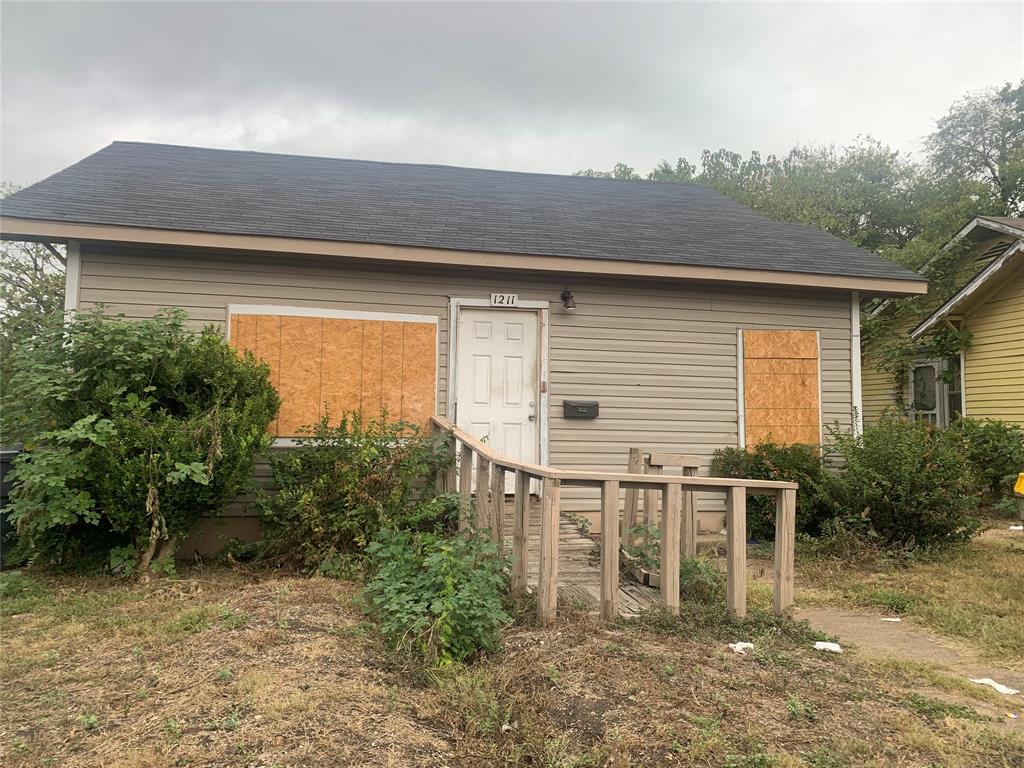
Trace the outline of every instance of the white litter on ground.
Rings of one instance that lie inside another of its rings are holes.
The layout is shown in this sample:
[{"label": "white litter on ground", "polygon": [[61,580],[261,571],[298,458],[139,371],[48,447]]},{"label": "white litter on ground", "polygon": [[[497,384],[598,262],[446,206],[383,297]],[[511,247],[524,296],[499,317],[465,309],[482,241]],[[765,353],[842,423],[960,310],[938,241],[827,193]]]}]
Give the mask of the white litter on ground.
[{"label": "white litter on ground", "polygon": [[1009,530],[1014,531],[1024,531],[1024,525],[1011,525],[1010,527],[1009,525]]},{"label": "white litter on ground", "polygon": [[745,654],[747,650],[750,650],[754,648],[754,644],[749,642],[738,642],[727,644],[735,653],[741,654]]},{"label": "white litter on ground", "polygon": [[843,653],[843,650],[838,643],[821,641],[817,641],[814,645],[814,650],[823,650],[835,653]]},{"label": "white litter on ground", "polygon": [[971,682],[981,685],[985,685],[991,687],[998,692],[1005,695],[1014,695],[1020,693],[1019,689],[1014,689],[997,682],[989,678],[980,678],[982,679],[969,678]]},{"label": "white litter on ground", "polygon": [[898,617],[886,617],[881,619],[881,621],[885,622],[898,623],[902,621],[902,619]]}]

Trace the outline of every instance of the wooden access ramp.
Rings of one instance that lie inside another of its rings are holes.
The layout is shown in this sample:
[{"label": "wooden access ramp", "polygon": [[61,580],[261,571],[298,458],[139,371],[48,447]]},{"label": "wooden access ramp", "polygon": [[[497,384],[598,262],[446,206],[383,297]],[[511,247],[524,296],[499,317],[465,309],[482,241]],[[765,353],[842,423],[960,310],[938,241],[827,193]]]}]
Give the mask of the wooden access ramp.
[{"label": "wooden access ramp", "polygon": [[506,473],[515,475],[511,520],[512,592],[524,593],[528,588],[532,508],[530,489],[532,480],[540,481],[537,575],[538,620],[548,624],[557,617],[561,558],[561,489],[565,486],[601,488],[600,609],[602,617],[611,620],[620,615],[619,545],[621,519],[620,490],[655,491],[661,496],[659,528],[661,532],[660,603],[668,613],[678,613],[680,595],[679,572],[681,544],[690,548],[684,537],[694,536],[694,531],[681,529],[684,491],[724,491],[726,496],[726,571],[728,608],[738,616],[746,615],[746,499],[748,493],[771,495],[776,505],[774,611],[782,615],[792,606],[796,499],[797,483],[748,479],[579,471],[529,464],[498,453],[446,419],[432,417],[434,432],[444,439],[451,459],[448,469],[436,478],[439,491],[456,491],[465,499],[463,525],[490,531],[495,542],[506,541]]},{"label": "wooden access ramp", "polygon": [[[600,545],[575,520],[561,514],[558,529],[558,590],[559,603],[579,606],[586,610],[599,610],[601,603],[601,558]],[[619,615],[630,618],[661,603],[659,589],[623,580],[619,584],[618,597]],[[527,588],[537,589],[539,577],[540,551],[539,547],[541,502],[539,497],[531,495],[527,511],[528,517],[526,544]],[[506,495],[503,519],[506,545],[511,547],[512,539],[509,532],[514,528],[515,500]]]}]

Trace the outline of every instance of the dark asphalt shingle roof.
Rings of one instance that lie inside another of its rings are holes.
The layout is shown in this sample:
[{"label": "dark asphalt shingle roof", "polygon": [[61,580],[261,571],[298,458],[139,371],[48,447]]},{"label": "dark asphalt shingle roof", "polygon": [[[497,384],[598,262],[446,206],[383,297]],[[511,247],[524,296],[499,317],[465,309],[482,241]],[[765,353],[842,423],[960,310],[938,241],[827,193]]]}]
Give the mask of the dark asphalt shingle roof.
[{"label": "dark asphalt shingle roof", "polygon": [[126,142],[116,142],[66,169],[5,199],[1,205],[7,217],[233,234],[274,236],[510,253],[758,269],[881,278],[920,279],[916,274],[811,226],[773,221],[703,185],[622,181],[441,166],[374,162]]}]

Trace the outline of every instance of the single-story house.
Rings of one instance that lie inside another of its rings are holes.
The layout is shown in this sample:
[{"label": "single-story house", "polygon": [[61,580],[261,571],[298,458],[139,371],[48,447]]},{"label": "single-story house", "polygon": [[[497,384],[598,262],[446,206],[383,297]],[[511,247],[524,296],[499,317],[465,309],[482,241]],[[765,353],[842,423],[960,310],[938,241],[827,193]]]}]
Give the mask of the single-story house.
[{"label": "single-story house", "polygon": [[[1024,426],[1024,218],[978,216],[965,225],[945,248],[958,247],[960,255],[958,290],[944,302],[939,299],[923,304],[916,312],[899,320],[908,342],[926,342],[935,331],[943,327],[970,333],[968,346],[944,360],[928,355],[912,358],[894,372],[880,369],[872,346],[864,348],[863,399],[866,419],[870,424],[888,411],[946,426],[960,416],[1003,420]],[[874,310],[877,315],[888,311],[896,302],[882,303]]]},{"label": "single-story house", "polygon": [[[698,455],[706,466],[714,450],[764,440],[818,443],[826,423],[851,427],[860,408],[859,308],[862,298],[926,293],[925,278],[810,226],[773,221],[703,185],[642,182],[117,142],[3,201],[2,237],[68,244],[67,307],[73,311],[104,302],[111,312],[138,319],[170,305],[184,308],[196,324],[216,323],[233,343],[269,361],[284,404],[273,429],[281,445],[324,411],[357,408],[422,422],[432,413],[446,416],[509,455],[558,467],[625,470],[630,446]],[[580,491],[563,495],[563,509],[596,512],[597,502]],[[705,510],[721,509],[720,498],[699,501]],[[706,526],[717,531],[721,520],[708,515]]]}]

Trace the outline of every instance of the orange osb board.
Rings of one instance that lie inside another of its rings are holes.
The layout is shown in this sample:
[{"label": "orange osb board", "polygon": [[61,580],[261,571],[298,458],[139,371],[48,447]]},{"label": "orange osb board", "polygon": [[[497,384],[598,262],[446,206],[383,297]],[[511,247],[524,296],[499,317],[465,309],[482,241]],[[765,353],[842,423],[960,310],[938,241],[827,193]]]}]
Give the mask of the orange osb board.
[{"label": "orange osb board", "polygon": [[278,418],[268,429],[278,437],[297,436],[299,427],[317,422],[328,405],[333,419],[343,412],[361,409],[367,417],[377,416],[384,407],[391,418],[426,426],[435,409],[437,365],[437,326],[430,323],[287,316],[238,314],[231,317],[230,343],[241,351],[249,351],[270,365],[272,382],[283,400]]},{"label": "orange osb board", "polygon": [[761,442],[819,444],[820,438],[819,356],[817,332],[812,331],[772,330],[744,330],[743,335],[745,437],[746,445],[752,447]]}]

